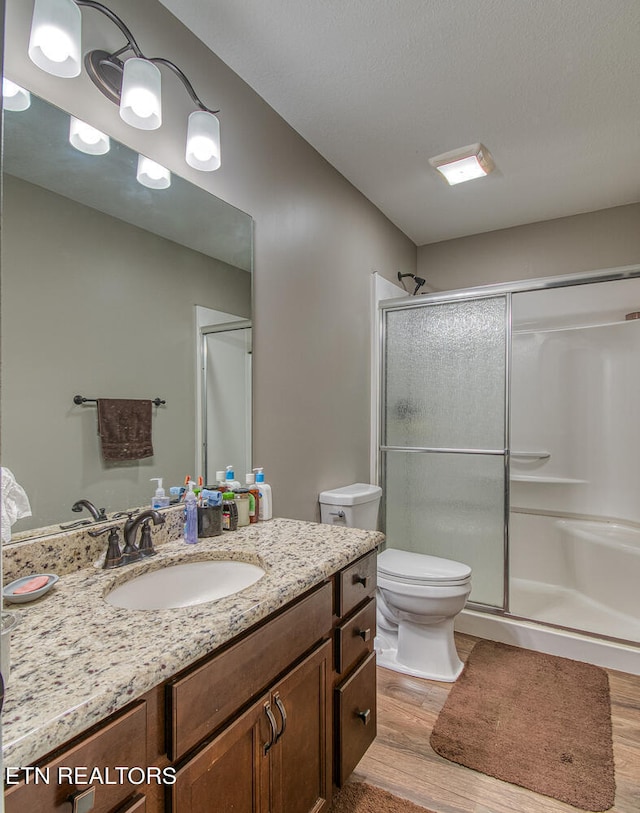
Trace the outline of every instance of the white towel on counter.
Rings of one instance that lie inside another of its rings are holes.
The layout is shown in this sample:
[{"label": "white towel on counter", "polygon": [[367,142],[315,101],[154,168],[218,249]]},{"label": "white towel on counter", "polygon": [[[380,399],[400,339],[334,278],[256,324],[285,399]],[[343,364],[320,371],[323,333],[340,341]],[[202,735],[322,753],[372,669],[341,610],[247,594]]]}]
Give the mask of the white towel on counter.
[{"label": "white towel on counter", "polygon": [[13,474],[8,468],[0,467],[1,495],[0,515],[1,525],[1,541],[5,543],[11,541],[11,526],[18,520],[32,515],[29,499],[23,487],[18,484]]}]

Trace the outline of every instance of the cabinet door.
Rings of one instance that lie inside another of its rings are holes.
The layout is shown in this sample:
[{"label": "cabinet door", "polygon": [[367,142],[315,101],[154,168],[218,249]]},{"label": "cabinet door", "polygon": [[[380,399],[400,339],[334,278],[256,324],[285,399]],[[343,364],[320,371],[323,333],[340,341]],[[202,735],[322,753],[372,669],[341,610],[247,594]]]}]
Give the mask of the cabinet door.
[{"label": "cabinet door", "polygon": [[251,813],[268,810],[269,778],[268,768],[269,756],[265,752],[265,744],[272,740],[276,728],[269,725],[265,709],[271,705],[266,694],[219,735],[202,749],[176,773],[176,781],[170,790],[171,813]]},{"label": "cabinet door", "polygon": [[277,740],[271,751],[271,777],[272,813],[309,813],[322,810],[329,804],[331,784],[330,767],[331,762],[330,717],[330,686],[331,642],[327,642],[319,647],[287,675],[272,691],[272,704],[280,721]]}]

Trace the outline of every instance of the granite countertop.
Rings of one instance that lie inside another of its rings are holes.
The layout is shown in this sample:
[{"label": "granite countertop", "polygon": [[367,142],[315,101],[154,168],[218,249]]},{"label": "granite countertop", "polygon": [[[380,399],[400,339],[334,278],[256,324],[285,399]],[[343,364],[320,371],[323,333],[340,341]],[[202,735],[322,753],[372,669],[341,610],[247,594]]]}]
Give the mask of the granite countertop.
[{"label": "granite countertop", "polygon": [[[46,595],[28,604],[6,606],[19,617],[11,639],[11,670],[2,717],[4,766],[17,767],[29,765],[263,619],[382,542],[382,533],[276,518],[186,546],[181,539],[163,544],[155,557],[115,570],[102,570],[92,566],[64,575]],[[109,605],[103,598],[114,586],[140,574],[170,563],[192,562],[212,558],[232,558],[259,564],[267,571],[259,581],[235,595],[191,607],[163,610],[124,610]]]}]

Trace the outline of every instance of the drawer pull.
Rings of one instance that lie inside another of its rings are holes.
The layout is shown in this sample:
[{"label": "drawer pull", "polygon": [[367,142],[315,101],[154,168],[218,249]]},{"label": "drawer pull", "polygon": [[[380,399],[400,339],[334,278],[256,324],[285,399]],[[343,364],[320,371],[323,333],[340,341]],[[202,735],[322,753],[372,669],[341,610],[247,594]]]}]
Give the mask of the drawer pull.
[{"label": "drawer pull", "polygon": [[264,754],[266,755],[271,748],[275,743],[278,737],[277,730],[277,724],[269,702],[266,702],[264,708],[267,718],[268,718],[271,730],[271,734],[269,742],[264,745]]},{"label": "drawer pull", "polygon": [[361,720],[365,726],[369,723],[371,714],[370,709],[364,711],[356,712],[356,716],[361,719]]},{"label": "drawer pull", "polygon": [[89,813],[89,811],[93,810],[95,802],[95,787],[90,787],[84,790],[79,791],[69,796],[69,801],[71,805],[72,813]]},{"label": "drawer pull", "polygon": [[359,584],[366,588],[368,579],[367,576],[363,576],[356,574],[353,577],[353,582],[352,582],[354,585]]},{"label": "drawer pull", "polygon": [[280,730],[277,734],[274,742],[277,742],[283,734],[286,728],[287,718],[285,708],[280,698],[278,692],[274,696],[274,702],[281,716],[282,720],[282,725]]},{"label": "drawer pull", "polygon": [[361,637],[364,642],[368,642],[371,638],[371,628],[366,629],[362,630],[356,629],[353,635]]}]

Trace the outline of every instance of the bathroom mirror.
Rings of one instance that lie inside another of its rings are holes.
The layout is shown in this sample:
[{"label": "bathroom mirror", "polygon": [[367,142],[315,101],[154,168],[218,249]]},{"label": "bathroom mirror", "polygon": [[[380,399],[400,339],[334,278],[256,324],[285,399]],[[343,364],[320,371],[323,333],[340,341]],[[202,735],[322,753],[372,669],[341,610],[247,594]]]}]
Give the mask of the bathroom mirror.
[{"label": "bathroom mirror", "polygon": [[[201,407],[198,355],[203,312],[215,322],[251,319],[252,220],[249,216],[174,174],[168,189],[148,189],[136,180],[138,155],[113,139],[105,155],[88,155],[69,145],[69,115],[33,95],[29,109],[20,112],[4,111],[4,140],[2,248],[2,354],[1,427],[2,465],[10,469],[29,497],[34,515],[13,525],[12,541],[26,530],[69,523],[84,517],[70,511],[73,503],[83,497],[109,512],[149,503],[156,485],[149,478],[163,477],[165,487],[183,484],[186,475],[197,476],[202,454],[198,415]],[[152,409],[153,457],[122,463],[106,463],[102,460],[95,402],[73,403],[73,397],[162,399],[165,403]],[[245,459],[211,461],[210,471],[233,463],[243,476]],[[250,443],[250,409],[243,409],[244,444]],[[223,366],[225,374],[233,374],[233,365]]]}]

